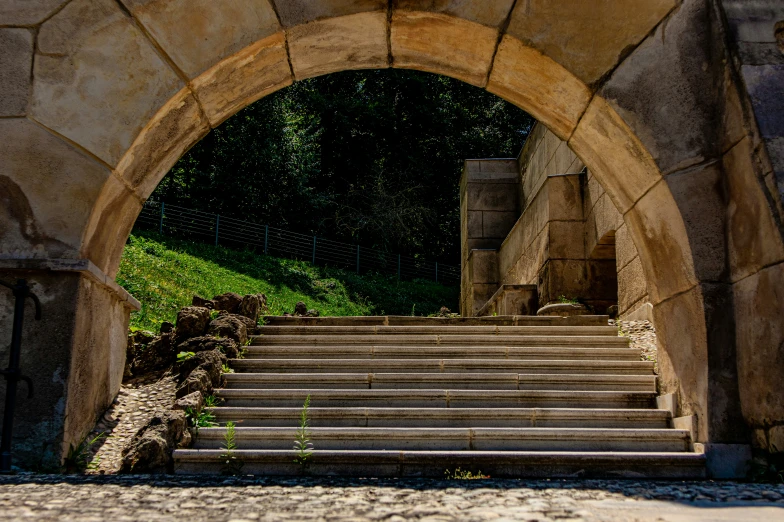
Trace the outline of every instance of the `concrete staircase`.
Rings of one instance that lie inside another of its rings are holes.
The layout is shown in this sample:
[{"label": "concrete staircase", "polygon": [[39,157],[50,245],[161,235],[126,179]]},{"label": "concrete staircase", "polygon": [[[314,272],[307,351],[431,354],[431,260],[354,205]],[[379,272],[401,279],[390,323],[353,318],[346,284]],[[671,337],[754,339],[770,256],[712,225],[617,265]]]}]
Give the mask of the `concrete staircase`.
[{"label": "concrete staircase", "polygon": [[[225,402],[212,410],[221,426],[230,420],[236,423],[237,456],[244,462],[243,473],[296,475],[304,472],[294,460],[293,444],[303,401],[310,394],[311,440],[316,448],[306,473],[316,475],[389,476],[443,476],[446,469],[461,469],[502,477],[602,476],[696,478],[705,476],[705,456],[693,451],[689,431],[673,429],[670,411],[655,409],[656,381],[652,363],[643,361],[604,316],[558,317],[510,316],[454,319],[394,317],[324,318],[269,318],[262,335],[254,337],[245,358],[231,362],[236,373],[226,374],[227,386],[217,393]],[[221,472],[225,427],[201,428],[194,449],[175,451],[176,470],[180,473],[210,473]]]}]

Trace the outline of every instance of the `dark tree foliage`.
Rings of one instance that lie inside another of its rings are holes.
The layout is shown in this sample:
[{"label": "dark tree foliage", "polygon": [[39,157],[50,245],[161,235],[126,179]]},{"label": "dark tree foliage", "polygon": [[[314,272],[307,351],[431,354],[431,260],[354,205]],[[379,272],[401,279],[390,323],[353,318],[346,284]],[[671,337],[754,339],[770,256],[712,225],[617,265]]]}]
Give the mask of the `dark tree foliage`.
[{"label": "dark tree foliage", "polygon": [[509,157],[517,155],[534,120],[518,108],[483,90],[446,77],[406,70],[347,71],[302,81],[256,102],[225,122],[190,150],[161,182],[153,197],[166,202],[337,240],[457,264],[459,257],[459,180],[464,158]]}]

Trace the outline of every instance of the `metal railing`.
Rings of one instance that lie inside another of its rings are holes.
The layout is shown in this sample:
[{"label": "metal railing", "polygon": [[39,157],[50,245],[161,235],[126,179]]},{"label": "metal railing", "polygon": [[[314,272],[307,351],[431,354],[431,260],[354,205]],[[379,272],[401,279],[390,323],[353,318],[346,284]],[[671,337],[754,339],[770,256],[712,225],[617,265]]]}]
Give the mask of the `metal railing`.
[{"label": "metal railing", "polygon": [[399,280],[426,279],[449,285],[460,284],[460,267],[381,251],[309,235],[292,232],[255,223],[149,200],[143,207],[135,226],[144,229],[153,229],[162,234],[237,248],[249,248],[264,254],[310,261],[314,264],[328,265],[339,268],[354,270],[358,273],[376,273],[396,275]]}]

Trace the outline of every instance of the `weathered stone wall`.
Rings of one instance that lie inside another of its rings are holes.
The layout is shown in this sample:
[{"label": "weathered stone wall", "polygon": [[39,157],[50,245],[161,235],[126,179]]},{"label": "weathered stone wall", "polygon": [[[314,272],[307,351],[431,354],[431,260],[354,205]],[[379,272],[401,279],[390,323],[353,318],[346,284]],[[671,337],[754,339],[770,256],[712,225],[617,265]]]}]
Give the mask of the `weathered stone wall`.
[{"label": "weathered stone wall", "polygon": [[[25,277],[41,303],[42,321],[35,321],[32,300],[26,305],[20,366],[24,374],[33,380],[35,396],[27,400],[25,385],[20,383],[14,426],[14,452],[16,463],[47,469],[57,468],[61,454],[73,446],[78,446],[82,438],[92,427],[96,419],[111,403],[120,387],[125,361],[129,312],[140,307],[136,301],[88,262],[65,260],[58,262],[0,262],[0,279],[7,281]],[[10,325],[13,319],[14,299],[10,292],[0,288],[0,324]],[[0,360],[7,361],[9,356],[11,327],[0,329]],[[0,416],[4,408],[5,386],[0,386]]]},{"label": "weathered stone wall", "polygon": [[784,395],[779,384],[784,380],[784,320],[784,254],[780,235],[773,230],[784,231],[784,3],[777,0],[722,0],[732,58],[725,69],[725,89],[737,115],[736,130],[724,148],[721,166],[726,176],[726,189],[729,263],[730,290],[715,284],[725,303],[734,305],[734,322],[726,310],[721,317],[727,322],[722,333],[736,336],[738,377],[743,416],[754,428],[752,442],[756,448],[773,452],[784,452]]}]

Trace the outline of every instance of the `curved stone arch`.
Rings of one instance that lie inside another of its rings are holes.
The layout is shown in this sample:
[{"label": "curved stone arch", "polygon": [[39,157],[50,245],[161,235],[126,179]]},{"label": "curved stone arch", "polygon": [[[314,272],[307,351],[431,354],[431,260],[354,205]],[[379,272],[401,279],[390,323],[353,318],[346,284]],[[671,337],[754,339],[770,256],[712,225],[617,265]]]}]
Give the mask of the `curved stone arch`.
[{"label": "curved stone arch", "polygon": [[[498,43],[498,32],[474,22],[441,14],[414,12],[408,18],[409,32],[392,30],[392,65],[442,74],[483,87],[527,111],[569,143],[592,172],[624,216],[641,259],[654,305],[696,288],[697,283],[689,240],[678,206],[653,159],[639,139],[610,104],[557,62],[508,34]],[[293,82],[282,70],[285,54],[285,34],[280,32],[259,41],[218,62],[170,99],[145,127],[115,167],[114,174],[134,190],[137,198],[129,198],[113,179],[104,187],[86,229],[82,255],[90,258],[112,278],[116,273],[124,244],[144,200],[183,153],[204,136],[208,130],[251,103]],[[358,37],[332,40],[329,53],[336,58],[326,63],[305,59],[291,60],[295,79],[351,69],[354,56],[371,54],[366,48],[356,49]],[[706,371],[691,371],[683,378],[690,381],[684,394],[687,411],[701,413],[705,398],[697,396],[705,387]],[[363,36],[368,27],[374,27],[362,13],[315,22],[331,33],[362,23]],[[665,378],[669,388],[677,389],[682,380],[677,363]],[[698,313],[692,316],[688,331],[706,332],[704,318]],[[477,34],[470,49],[461,52],[459,35]],[[372,59],[362,65],[369,67],[385,65]],[[681,348],[664,344],[665,351],[675,351]],[[309,28],[308,39],[315,32],[311,24]],[[298,34],[297,26],[288,32]]]},{"label": "curved stone arch", "polygon": [[[14,258],[79,257],[92,260],[111,280],[115,274],[124,243],[145,199],[180,156],[215,126],[248,104],[299,79],[346,69],[404,67],[445,74],[487,89],[531,113],[571,146],[598,179],[622,214],[639,252],[657,319],[667,319],[661,364],[663,389],[680,392],[683,414],[698,414],[698,440],[738,441],[736,390],[731,375],[709,368],[709,347],[735,343],[714,338],[711,323],[726,323],[706,305],[706,293],[718,292],[717,302],[727,298],[727,258],[743,258],[731,244],[713,240],[718,229],[724,239],[724,221],[710,222],[701,208],[691,209],[684,191],[705,189],[705,182],[721,184],[722,166],[732,173],[729,192],[745,192],[762,225],[749,232],[742,201],[731,195],[730,214],[735,213],[746,257],[732,273],[731,283],[747,277],[743,291],[752,293],[763,277],[776,279],[784,255],[780,237],[768,234],[776,225],[755,178],[744,173],[756,143],[735,106],[725,114],[721,139],[685,122],[672,133],[684,143],[656,135],[656,115],[626,101],[648,62],[667,68],[663,20],[667,20],[667,34],[689,35],[695,19],[714,16],[710,0],[652,0],[643,7],[635,0],[615,1],[609,11],[598,4],[553,0],[444,1],[423,8],[417,0],[341,0],[274,2],[254,0],[238,4],[232,31],[208,31],[206,43],[193,40],[190,28],[179,29],[169,21],[191,13],[221,18],[212,0],[72,0],[40,25],[34,47],[26,26],[15,29],[25,53],[35,54],[32,89],[25,82],[12,110],[0,104],[0,126],[17,126],[26,143],[19,147],[0,141],[0,159],[8,146],[18,157],[36,157],[43,173],[24,180],[25,166],[11,162],[9,182],[31,199],[30,208],[40,209],[55,191],[47,172],[66,184],[66,197],[81,198],[67,227],[63,224],[64,202],[39,211],[48,219],[33,235],[64,240],[51,247],[30,243],[31,229],[15,215],[0,215],[21,231],[9,244]],[[750,401],[744,403],[755,423],[784,418],[784,407],[774,402],[760,407]],[[84,187],[60,174],[52,164],[58,160],[85,174]],[[580,31],[580,18],[588,19],[606,38]],[[699,203],[724,212],[724,202],[710,194]],[[713,124],[713,107],[693,119]],[[744,297],[741,313],[751,316],[753,298]],[[734,351],[719,348],[719,355],[734,366]],[[123,84],[141,76],[147,81],[139,89]],[[725,74],[724,66],[708,63],[707,72]],[[673,88],[672,97],[690,95],[689,88]],[[552,35],[560,29],[569,35],[564,44]],[[723,379],[712,392],[711,370]],[[749,379],[754,376],[755,361],[747,357]],[[29,105],[24,101],[26,89],[33,91]],[[765,381],[773,390],[775,377]],[[624,17],[623,6],[634,11]],[[717,252],[723,259],[711,264]]]}]

